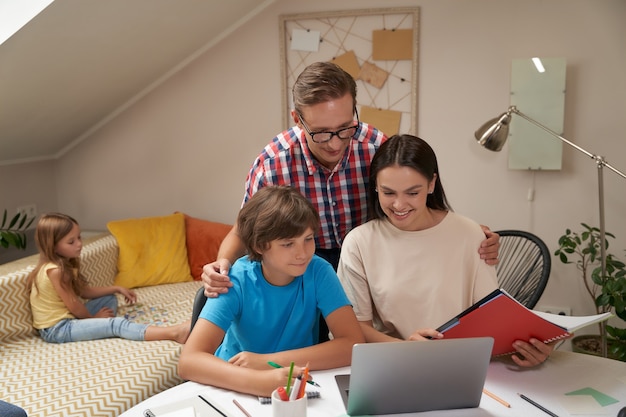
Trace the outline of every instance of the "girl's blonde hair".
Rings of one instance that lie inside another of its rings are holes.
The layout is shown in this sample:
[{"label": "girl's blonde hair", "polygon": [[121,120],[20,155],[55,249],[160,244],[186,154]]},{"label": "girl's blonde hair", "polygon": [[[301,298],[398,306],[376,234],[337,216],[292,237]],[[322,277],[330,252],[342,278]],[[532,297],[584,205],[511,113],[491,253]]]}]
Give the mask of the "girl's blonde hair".
[{"label": "girl's blonde hair", "polygon": [[36,226],[35,237],[35,241],[39,251],[39,260],[35,269],[29,274],[28,281],[29,290],[34,284],[37,288],[36,277],[41,268],[48,263],[54,263],[60,270],[62,278],[61,282],[64,287],[72,289],[76,295],[80,295],[87,282],[80,273],[80,258],[74,258],[69,259],[61,256],[56,252],[56,246],[60,240],[66,236],[78,222],[70,216],[60,213],[49,213],[41,215]]}]

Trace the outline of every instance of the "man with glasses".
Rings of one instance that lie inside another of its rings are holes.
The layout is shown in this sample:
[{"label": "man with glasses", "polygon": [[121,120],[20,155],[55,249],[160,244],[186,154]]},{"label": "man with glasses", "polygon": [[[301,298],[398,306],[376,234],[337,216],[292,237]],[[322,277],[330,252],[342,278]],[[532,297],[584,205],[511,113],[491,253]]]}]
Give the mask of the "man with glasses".
[{"label": "man with glasses", "polygon": [[[292,89],[294,108],[291,113],[295,125],[277,136],[267,145],[252,165],[246,181],[244,203],[260,188],[270,185],[288,185],[296,188],[313,203],[319,212],[321,226],[316,237],[316,253],[337,268],[342,241],[349,230],[367,221],[367,207],[366,202],[369,166],[376,150],[386,140],[386,136],[374,127],[359,121],[356,109],[356,83],[352,77],[337,65],[327,62],[319,62],[310,65],[299,75]],[[221,244],[216,261],[205,266],[202,277],[206,295],[212,298],[227,291],[230,283],[226,275],[232,263],[239,257],[244,255],[244,248],[235,226]],[[487,238],[480,249],[481,257],[489,264],[497,263],[499,236],[486,229]]]}]

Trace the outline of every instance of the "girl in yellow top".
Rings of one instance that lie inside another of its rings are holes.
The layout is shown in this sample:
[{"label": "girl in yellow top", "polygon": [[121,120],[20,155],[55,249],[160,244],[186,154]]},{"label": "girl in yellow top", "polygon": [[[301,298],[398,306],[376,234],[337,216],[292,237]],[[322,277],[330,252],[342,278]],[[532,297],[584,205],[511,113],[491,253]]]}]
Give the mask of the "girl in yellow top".
[{"label": "girl in yellow top", "polygon": [[121,286],[91,287],[80,272],[80,255],[82,248],[80,228],[76,220],[64,214],[50,213],[41,216],[36,227],[35,238],[39,253],[39,263],[29,276],[28,284],[31,291],[30,302],[33,315],[33,325],[46,342],[57,343],[118,337],[137,341],[170,340],[185,343],[190,330],[189,322],[167,327],[162,327],[134,323],[122,317],[116,317],[117,307],[116,293],[123,295],[128,303],[136,302],[136,293]]}]

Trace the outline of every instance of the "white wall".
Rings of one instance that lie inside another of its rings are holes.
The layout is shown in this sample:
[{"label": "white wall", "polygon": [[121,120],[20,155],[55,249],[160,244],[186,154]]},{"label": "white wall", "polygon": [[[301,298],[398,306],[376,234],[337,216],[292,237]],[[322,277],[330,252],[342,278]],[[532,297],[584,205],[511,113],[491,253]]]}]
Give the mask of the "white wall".
[{"label": "white wall", "polygon": [[[384,6],[419,6],[421,15],[419,85],[418,134],[432,144],[438,154],[445,188],[456,211],[496,229],[513,228],[528,230],[540,235],[554,252],[558,235],[582,222],[598,224],[596,169],[592,161],[570,148],[564,149],[563,171],[533,173],[507,170],[507,152],[491,153],[477,146],[472,134],[479,125],[507,109],[509,102],[510,64],[513,59],[533,57],[564,57],[567,61],[567,86],[564,136],[586,149],[604,155],[615,166],[626,171],[626,117],[626,85],[623,74],[626,63],[626,3],[622,0],[422,0],[414,1],[388,0]],[[168,214],[176,210],[222,222],[233,222],[243,193],[243,182],[252,159],[281,128],[278,14],[337,9],[336,1],[280,0],[58,161],[56,168],[58,208],[75,216],[85,228],[104,228],[107,221],[121,218]],[[582,293],[577,272],[554,259],[553,274],[540,304],[573,307],[574,314],[591,314],[592,306]],[[607,171],[605,175],[607,229],[619,235],[615,249],[626,248],[626,181]],[[381,1],[343,0],[340,8],[351,9],[383,6]],[[528,187],[535,187],[535,201],[527,201]]]},{"label": "white wall", "polygon": [[54,168],[55,162],[49,160],[47,161],[35,162],[12,165],[0,166],[0,216],[6,207],[9,216],[14,216],[17,212],[17,207],[32,204],[36,205],[38,212],[52,211],[57,209],[57,201],[56,197],[57,187],[55,180],[55,172]]}]

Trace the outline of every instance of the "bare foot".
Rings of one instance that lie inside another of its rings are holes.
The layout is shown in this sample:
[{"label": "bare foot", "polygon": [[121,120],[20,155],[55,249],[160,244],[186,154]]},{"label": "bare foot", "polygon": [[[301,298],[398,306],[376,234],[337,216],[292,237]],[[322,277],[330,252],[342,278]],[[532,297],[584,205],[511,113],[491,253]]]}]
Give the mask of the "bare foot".
[{"label": "bare foot", "polygon": [[186,341],[189,335],[191,330],[190,326],[191,324],[191,320],[188,320],[180,324],[174,326],[173,325],[175,334],[174,339],[176,341],[179,343],[184,344]]},{"label": "bare foot", "polygon": [[148,341],[163,340],[171,340],[183,344],[185,343],[190,333],[190,327],[191,321],[188,320],[180,324],[169,326],[162,326],[150,325],[146,330],[144,340]]}]

